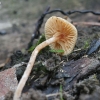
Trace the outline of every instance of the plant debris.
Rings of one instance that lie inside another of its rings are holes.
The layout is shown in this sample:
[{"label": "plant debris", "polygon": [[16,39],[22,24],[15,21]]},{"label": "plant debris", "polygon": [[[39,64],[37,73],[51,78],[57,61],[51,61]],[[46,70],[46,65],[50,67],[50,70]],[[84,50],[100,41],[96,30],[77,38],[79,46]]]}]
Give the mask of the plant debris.
[{"label": "plant debris", "polygon": [[83,80],[76,84],[74,90],[73,89],[74,93],[73,91],[74,95],[76,95],[76,99],[74,100],[91,100],[89,99],[95,100],[99,100],[99,94],[98,96],[99,92],[100,86],[98,79],[97,79],[95,74],[93,75],[88,78]]},{"label": "plant debris", "polygon": [[14,92],[18,84],[16,76],[16,69],[15,68],[12,68],[8,69],[4,71],[0,72],[0,100],[4,100],[5,96],[9,91],[13,91]]},{"label": "plant debris", "polygon": [[100,38],[98,39],[93,40],[93,42],[92,42],[90,47],[87,53],[89,55],[97,51],[98,49],[99,51],[100,45]]}]

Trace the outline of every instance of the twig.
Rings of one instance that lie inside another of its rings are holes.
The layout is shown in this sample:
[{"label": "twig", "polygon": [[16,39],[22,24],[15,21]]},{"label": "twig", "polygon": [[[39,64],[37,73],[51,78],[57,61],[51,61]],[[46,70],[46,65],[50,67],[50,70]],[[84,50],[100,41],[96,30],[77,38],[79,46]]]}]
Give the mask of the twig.
[{"label": "twig", "polygon": [[[22,63],[16,64],[12,67],[14,68],[17,68],[21,66],[28,64],[24,62],[20,62]],[[0,68],[4,67],[5,65],[5,63],[1,63],[3,64],[0,64]]]},{"label": "twig", "polygon": [[75,52],[83,50],[80,48],[72,51],[74,51]]},{"label": "twig", "polygon": [[59,91],[58,93],[55,93],[46,95],[47,98],[54,96],[56,96],[60,95]]},{"label": "twig", "polygon": [[3,64],[0,64],[0,68],[4,67],[5,65],[5,63],[1,63]]},{"label": "twig", "polygon": [[91,13],[95,15],[100,15],[100,12],[96,12],[91,10],[81,10],[83,11],[76,10],[65,12],[63,10],[59,9],[54,9],[56,10],[52,10],[46,13],[47,14],[54,13],[55,12],[59,12],[64,15],[68,15],[76,13],[86,14],[87,13]]},{"label": "twig", "polygon": [[28,64],[24,62],[22,62],[13,66],[14,68],[18,68],[18,67]]},{"label": "twig", "polygon": [[100,23],[96,22],[75,22],[72,24],[77,25],[81,25],[79,24],[84,25],[91,25],[96,26],[100,26]]},{"label": "twig", "polygon": [[32,35],[30,42],[29,41],[27,49],[29,49],[32,45],[34,39],[39,37],[40,33],[40,29],[42,24],[44,20],[45,15],[46,16],[45,12],[46,13],[49,11],[50,7],[48,7],[42,15],[41,15],[36,24],[36,27]]},{"label": "twig", "polygon": [[0,63],[0,68],[4,67],[10,60],[10,58],[7,58],[5,62],[1,64]]}]

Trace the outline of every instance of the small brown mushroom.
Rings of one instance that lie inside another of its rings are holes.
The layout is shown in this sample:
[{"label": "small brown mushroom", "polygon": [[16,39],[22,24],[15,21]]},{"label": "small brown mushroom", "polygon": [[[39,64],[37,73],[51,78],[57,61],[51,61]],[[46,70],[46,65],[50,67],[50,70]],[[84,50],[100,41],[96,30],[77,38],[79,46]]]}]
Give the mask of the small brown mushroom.
[{"label": "small brown mushroom", "polygon": [[75,45],[77,38],[77,30],[74,25],[73,25],[69,22],[66,20],[59,17],[53,16],[51,17],[50,17],[47,21],[45,25],[45,36],[47,40],[38,45],[32,53],[32,54],[26,69],[22,77],[22,79],[21,79],[15,92],[14,99],[15,100],[19,100],[19,99],[21,95],[22,90],[28,78],[34,64],[36,57],[40,50],[49,45],[50,45],[51,48],[57,50],[61,49],[65,51],[64,52],[63,55],[67,55],[71,53]]},{"label": "small brown mushroom", "polygon": [[53,37],[57,38],[54,40],[57,42],[54,42],[51,44],[50,45],[51,48],[57,50],[62,49],[60,50],[64,50],[64,51],[63,55],[67,55],[71,53],[75,45],[77,38],[77,31],[74,25],[73,25],[66,20],[59,17],[58,17],[52,16],[54,17],[49,18],[45,25],[45,36],[47,40]]}]

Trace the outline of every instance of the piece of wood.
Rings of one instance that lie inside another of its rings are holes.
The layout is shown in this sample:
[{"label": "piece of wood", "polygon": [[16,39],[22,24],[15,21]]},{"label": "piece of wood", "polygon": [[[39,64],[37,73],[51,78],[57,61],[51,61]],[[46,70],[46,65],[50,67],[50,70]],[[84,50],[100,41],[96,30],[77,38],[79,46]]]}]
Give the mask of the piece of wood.
[{"label": "piece of wood", "polygon": [[16,69],[15,68],[11,68],[6,70],[5,70],[1,72],[0,73],[0,100],[4,100],[6,94],[10,91],[15,91],[15,90],[17,87],[18,82],[16,76]]}]

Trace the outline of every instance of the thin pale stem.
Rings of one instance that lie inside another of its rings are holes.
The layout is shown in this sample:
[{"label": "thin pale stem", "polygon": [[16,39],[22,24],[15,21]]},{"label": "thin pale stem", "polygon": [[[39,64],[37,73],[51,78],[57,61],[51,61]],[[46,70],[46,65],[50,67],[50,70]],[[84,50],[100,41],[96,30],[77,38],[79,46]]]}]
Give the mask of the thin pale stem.
[{"label": "thin pale stem", "polygon": [[21,79],[15,92],[14,99],[12,100],[20,100],[20,98],[23,88],[24,87],[29,76],[34,64],[36,57],[40,50],[52,43],[57,41],[57,38],[55,37],[53,37],[43,42],[36,47],[34,51],[33,51],[27,66],[25,71]]}]

